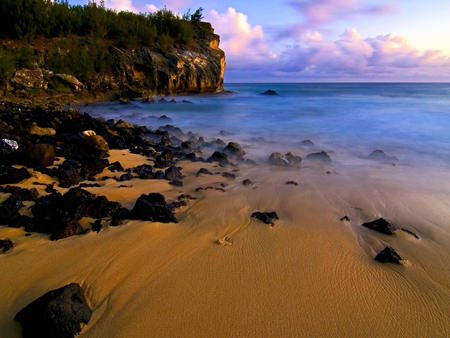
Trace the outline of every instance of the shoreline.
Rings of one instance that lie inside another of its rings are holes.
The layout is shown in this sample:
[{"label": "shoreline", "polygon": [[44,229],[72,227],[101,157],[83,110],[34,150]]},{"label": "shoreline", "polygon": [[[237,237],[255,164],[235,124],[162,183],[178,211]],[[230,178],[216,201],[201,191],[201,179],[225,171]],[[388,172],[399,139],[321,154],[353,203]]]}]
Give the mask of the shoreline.
[{"label": "shoreline", "polygon": [[[101,177],[122,175],[106,169],[94,176],[100,187],[82,188],[131,208],[141,194],[160,192],[171,202],[183,193],[196,197],[174,213],[180,223],[166,223],[125,219],[117,228],[108,226],[109,219],[100,233],[89,233],[52,242],[47,235],[34,233],[27,238],[23,229],[0,226],[0,238],[9,237],[17,243],[12,251],[0,256],[0,265],[4,273],[0,296],[5,303],[1,310],[0,332],[12,337],[20,337],[20,325],[12,319],[22,307],[48,291],[72,282],[79,282],[84,288],[94,315],[79,337],[121,337],[153,335],[163,337],[185,336],[189,337],[322,336],[360,336],[395,337],[416,335],[443,337],[449,334],[448,317],[450,300],[448,264],[450,260],[447,197],[440,186],[429,186],[426,176],[409,167],[379,163],[365,169],[311,162],[289,167],[235,162],[236,166],[181,160],[175,163],[181,167],[183,187],[171,186],[168,180],[143,180],[136,178],[122,183]],[[383,217],[418,234],[419,239],[399,230],[391,237],[360,226],[379,217]],[[119,161],[124,169],[154,162],[148,157],[122,150],[109,150],[109,163]],[[387,245],[392,245],[406,260],[403,265],[377,263],[373,257]],[[45,186],[32,185],[36,181],[49,184],[56,179],[34,170],[30,179],[14,185],[29,188],[34,187],[44,196]],[[279,217],[273,227],[250,216],[255,211],[266,212],[275,211]],[[207,168],[213,175],[196,175],[201,168]],[[96,219],[88,218],[80,221],[85,228]],[[223,172],[235,173],[236,178],[222,176]],[[63,194],[71,188],[54,187]],[[29,214],[31,202],[20,213]],[[244,179],[252,180],[253,184],[243,186]],[[233,245],[220,244],[222,238]],[[0,193],[3,202],[8,194]],[[298,185],[285,183],[294,180]],[[340,219],[347,215],[350,221]],[[444,179],[448,173],[440,173]]]}]

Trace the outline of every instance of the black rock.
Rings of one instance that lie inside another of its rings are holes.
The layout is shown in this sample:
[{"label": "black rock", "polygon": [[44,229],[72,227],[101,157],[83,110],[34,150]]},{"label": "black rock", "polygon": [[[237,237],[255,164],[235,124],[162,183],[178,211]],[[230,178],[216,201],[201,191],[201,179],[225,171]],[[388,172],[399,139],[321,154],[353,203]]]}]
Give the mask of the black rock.
[{"label": "black rock", "polygon": [[295,181],[287,181],[286,184],[289,185],[293,185],[298,186],[298,183]]},{"label": "black rock", "polygon": [[183,175],[177,166],[173,165],[172,166],[165,170],[165,179],[170,181],[177,180],[183,178]]},{"label": "black rock", "polygon": [[132,169],[133,172],[138,174],[139,178],[142,179],[153,179],[155,175],[155,172],[153,166],[145,164],[144,164],[133,168]]},{"label": "black rock", "polygon": [[300,141],[300,145],[306,147],[313,147],[316,145],[310,140],[305,140],[301,142]]},{"label": "black rock", "polygon": [[281,166],[285,166],[289,167],[300,164],[302,160],[302,158],[293,154],[290,152],[284,155],[278,152],[273,152],[270,156],[268,160],[269,164],[274,165]]},{"label": "black rock", "polygon": [[253,181],[249,179],[246,179],[241,183],[245,186],[250,185],[254,185],[254,182]]},{"label": "black rock", "polygon": [[119,171],[123,172],[124,170],[124,169],[119,161],[117,161],[113,163],[108,166],[108,169],[112,172]]},{"label": "black rock", "polygon": [[0,168],[0,184],[11,184],[18,183],[22,181],[31,177],[31,176],[26,168],[17,169],[9,165],[1,165]]},{"label": "black rock", "polygon": [[272,226],[274,226],[275,225],[273,221],[275,219],[279,219],[276,213],[277,212],[255,212],[250,216],[256,218],[267,224],[269,224]]},{"label": "black rock", "polygon": [[179,187],[183,186],[183,182],[178,180],[174,180],[174,181],[169,182],[169,184],[175,186]]},{"label": "black rock", "polygon": [[119,178],[118,181],[120,182],[132,180],[134,177],[131,172],[127,172],[126,174],[122,174]]},{"label": "black rock", "polygon": [[101,218],[97,219],[94,223],[90,223],[93,231],[97,232],[98,233],[102,230],[103,226],[102,225],[102,219]]},{"label": "black rock", "polygon": [[11,240],[7,239],[5,240],[0,240],[0,254],[4,254],[10,252],[14,246],[14,244]]},{"label": "black rock", "polygon": [[15,224],[20,220],[20,216],[19,211],[23,206],[22,201],[14,196],[10,196],[9,198],[0,205],[0,225],[5,225],[15,227]]},{"label": "black rock", "polygon": [[53,242],[54,241],[70,237],[72,236],[84,234],[84,231],[80,224],[75,220],[71,220],[66,223],[62,224],[56,224],[56,228],[51,234],[50,238]]},{"label": "black rock", "polygon": [[321,152],[313,153],[307,155],[305,159],[324,163],[327,164],[331,164],[332,161],[330,157],[326,152],[322,151]]},{"label": "black rock", "polygon": [[137,199],[135,205],[131,211],[131,219],[145,220],[157,222],[168,223],[178,223],[178,221],[175,217],[173,213],[165,201],[165,197],[158,193],[151,193],[147,195],[143,194]]},{"label": "black rock", "polygon": [[390,156],[386,154],[383,150],[374,150],[369,156],[368,154],[368,158],[372,160],[380,161],[393,162],[397,162],[398,160],[398,158],[394,156]]},{"label": "black rock", "polygon": [[384,234],[391,235],[395,233],[393,232],[397,229],[396,228],[394,224],[390,223],[383,218],[379,218],[379,219],[369,222],[364,223],[361,225]]},{"label": "black rock", "polygon": [[154,178],[157,179],[161,180],[165,179],[165,175],[163,171],[159,170],[155,173]]},{"label": "black rock", "polygon": [[60,167],[56,172],[56,176],[58,177],[59,181],[59,186],[63,188],[68,188],[72,186],[77,185],[83,180],[76,169],[74,168],[70,168],[64,169]]},{"label": "black rock", "polygon": [[19,311],[14,319],[22,324],[22,337],[27,338],[70,338],[74,337],[81,332],[81,323],[88,324],[92,315],[92,311],[87,304],[82,288],[78,284],[72,283],[61,288],[48,292]]},{"label": "black rock", "polygon": [[259,94],[261,95],[276,96],[280,95],[274,90],[270,89],[262,93]]},{"label": "black rock", "polygon": [[223,149],[223,153],[227,154],[229,157],[233,157],[238,159],[242,159],[246,153],[241,147],[238,143],[234,142],[229,142],[227,146]]},{"label": "black rock", "polygon": [[213,175],[213,173],[207,169],[206,168],[203,168],[199,169],[199,170],[196,175],[196,177],[200,176],[201,174],[212,175]]},{"label": "black rock", "polygon": [[207,159],[207,162],[217,162],[222,166],[226,165],[230,163],[228,159],[228,155],[224,153],[217,151],[215,151],[210,158]]},{"label": "black rock", "polygon": [[386,248],[376,255],[375,260],[376,260],[382,263],[395,263],[400,264],[403,259],[392,247],[388,246]]},{"label": "black rock", "polygon": [[53,146],[49,144],[28,144],[18,149],[15,154],[16,157],[19,158],[19,162],[27,166],[27,167],[36,168],[52,166],[54,163],[56,155],[55,154],[55,150]]},{"label": "black rock", "polygon": [[223,172],[222,175],[223,177],[235,179],[236,177],[236,175],[232,173],[227,172]]}]

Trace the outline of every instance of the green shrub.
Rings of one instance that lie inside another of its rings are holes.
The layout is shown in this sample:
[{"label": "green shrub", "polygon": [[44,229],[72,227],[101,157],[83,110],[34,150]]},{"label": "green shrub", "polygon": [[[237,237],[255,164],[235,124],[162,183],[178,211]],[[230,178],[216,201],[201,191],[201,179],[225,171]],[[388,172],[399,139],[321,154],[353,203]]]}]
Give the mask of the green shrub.
[{"label": "green shrub", "polygon": [[162,53],[166,54],[169,50],[173,48],[173,41],[171,37],[167,34],[162,34],[158,39]]}]

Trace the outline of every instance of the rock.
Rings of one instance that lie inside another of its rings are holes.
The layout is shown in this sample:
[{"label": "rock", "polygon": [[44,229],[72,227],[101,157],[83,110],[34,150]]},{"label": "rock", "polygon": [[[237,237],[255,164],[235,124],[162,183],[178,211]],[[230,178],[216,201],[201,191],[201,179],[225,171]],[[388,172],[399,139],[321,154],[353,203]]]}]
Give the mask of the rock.
[{"label": "rock", "polygon": [[26,168],[17,169],[9,165],[1,165],[0,168],[0,184],[9,184],[18,183],[22,181],[31,177],[31,176]]},{"label": "rock", "polygon": [[127,173],[120,176],[118,180],[120,182],[132,180],[134,177],[131,172],[127,172]]},{"label": "rock", "polygon": [[95,175],[102,173],[107,166],[108,168],[109,162],[107,159],[98,158],[94,158],[88,162],[83,165],[81,169],[79,174],[82,179],[86,180],[95,179]]},{"label": "rock", "polygon": [[293,154],[290,151],[289,153],[285,154],[285,158],[287,159],[291,166],[292,165],[297,165],[301,163],[302,162],[302,158]]},{"label": "rock", "polygon": [[12,227],[16,227],[16,225],[19,221],[21,216],[20,217],[19,211],[23,206],[22,201],[14,196],[10,196],[8,199],[3,202],[0,206],[0,225],[10,226]]},{"label": "rock", "polygon": [[293,185],[298,186],[298,183],[295,181],[287,181],[286,184],[289,185]]},{"label": "rock", "polygon": [[0,145],[0,155],[2,156],[6,156],[11,154],[16,151],[19,147],[18,143],[16,141],[4,138],[4,139],[1,140]]},{"label": "rock", "polygon": [[88,136],[83,139],[83,145],[88,148],[92,148],[97,149],[101,151],[108,152],[109,148],[108,144],[104,138],[100,135],[90,135],[92,136]]},{"label": "rock", "polygon": [[269,224],[272,226],[274,226],[275,225],[273,221],[275,219],[279,219],[276,213],[277,212],[255,212],[250,216],[256,218],[267,224]]},{"label": "rock", "polygon": [[45,136],[52,136],[56,135],[56,130],[53,128],[47,128],[39,127],[36,123],[32,123],[34,124],[27,130],[30,135],[35,135],[40,137]]},{"label": "rock", "polygon": [[66,188],[68,188],[72,186],[77,185],[82,181],[82,179],[78,172],[75,168],[67,167],[69,168],[65,168],[59,167],[56,173],[56,174],[59,180],[59,187]]},{"label": "rock", "polygon": [[123,173],[124,169],[123,167],[119,161],[115,161],[117,162],[111,163],[108,167],[108,169],[112,172],[118,171]]},{"label": "rock", "polygon": [[22,147],[15,154],[22,159],[22,163],[28,167],[35,168],[52,166],[54,163],[56,155],[55,154],[55,150],[53,146],[49,144],[29,144]]},{"label": "rock", "polygon": [[50,240],[54,241],[70,237],[72,236],[84,234],[84,231],[80,224],[75,220],[71,220],[66,223],[65,222],[60,224],[54,224],[55,227],[56,225],[56,229],[51,233]]},{"label": "rock", "polygon": [[383,218],[379,218],[379,219],[369,222],[364,223],[361,225],[384,234],[391,235],[395,233],[393,232],[397,229],[396,228],[394,224],[390,223]]},{"label": "rock", "polygon": [[119,104],[128,105],[132,104],[131,103],[128,98],[121,97],[120,99],[119,97]]},{"label": "rock", "polygon": [[176,166],[173,165],[166,170],[165,171],[165,179],[171,181],[172,181],[183,178],[184,177],[183,175],[177,166]]},{"label": "rock", "polygon": [[12,83],[15,88],[20,90],[33,89],[46,89],[48,86],[48,82],[44,78],[43,71],[40,69],[31,70],[23,68],[18,70],[17,70],[11,80]]},{"label": "rock", "polygon": [[222,175],[223,177],[235,179],[236,177],[236,175],[232,173],[227,172],[223,172]]},{"label": "rock", "polygon": [[296,156],[290,152],[284,155],[278,152],[273,152],[270,156],[268,160],[269,164],[273,165],[282,166],[292,166],[297,165],[301,163],[302,159],[300,156]]},{"label": "rock", "polygon": [[174,180],[174,181],[169,182],[169,184],[174,186],[179,187],[183,186],[183,182],[178,180]]},{"label": "rock", "polygon": [[253,181],[249,179],[246,179],[241,183],[245,186],[250,185],[254,185],[254,182]]},{"label": "rock", "polygon": [[173,120],[169,117],[165,115],[161,115],[160,118],[159,116],[157,121],[160,122],[166,123],[169,122],[173,122]]},{"label": "rock", "polygon": [[147,195],[144,194],[139,197],[136,202],[135,205],[131,211],[131,215],[132,219],[145,220],[156,222],[169,223],[178,223],[178,220],[177,220],[165,201],[165,197],[158,193],[151,193]]},{"label": "rock", "polygon": [[262,93],[259,94],[261,95],[276,96],[280,95],[274,90],[270,89]]},{"label": "rock", "polygon": [[8,239],[4,239],[6,240],[0,240],[0,254],[4,254],[9,252],[13,249],[14,245],[13,241],[12,241]]},{"label": "rock", "polygon": [[345,221],[349,222],[350,220],[348,216],[344,216],[339,220],[341,221]]},{"label": "rock", "polygon": [[230,163],[228,159],[228,155],[218,151],[215,151],[210,158],[207,159],[207,162],[217,162],[222,166],[226,165]]},{"label": "rock", "polygon": [[241,147],[238,143],[234,142],[229,142],[227,146],[223,149],[223,153],[227,154],[230,157],[238,158],[239,159],[243,159],[243,158],[246,153]]},{"label": "rock", "polygon": [[14,319],[22,324],[22,337],[27,338],[35,338],[39,337],[54,338],[69,338],[74,337],[81,332],[82,328],[80,324],[88,324],[91,318],[92,311],[87,304],[82,288],[78,284],[73,283],[49,292],[29,304],[17,313]]},{"label": "rock", "polygon": [[213,175],[213,173],[207,169],[206,168],[203,168],[199,169],[198,173],[197,171],[196,177],[200,176],[202,174],[209,175]]},{"label": "rock", "polygon": [[330,157],[326,152],[322,151],[321,152],[313,153],[307,155],[305,159],[308,160],[314,161],[321,162],[325,164],[331,164],[332,161]]},{"label": "rock", "polygon": [[379,161],[393,162],[397,162],[398,160],[398,158],[394,156],[390,156],[386,154],[383,150],[375,150],[370,154],[368,155],[368,159]]},{"label": "rock", "polygon": [[165,179],[165,175],[163,171],[159,170],[155,173],[154,178],[160,180],[161,180]]},{"label": "rock", "polygon": [[300,142],[300,145],[306,147],[313,147],[316,145],[310,140],[302,140],[304,141]]},{"label": "rock", "polygon": [[102,220],[101,219],[97,219],[94,223],[90,223],[93,231],[99,233],[102,229],[103,228],[102,224]]},{"label": "rock", "polygon": [[160,168],[164,168],[169,166],[173,164],[173,161],[174,155],[173,151],[169,149],[165,149],[160,155],[156,156],[155,161],[155,167]]},{"label": "rock", "polygon": [[70,87],[73,92],[78,93],[84,90],[85,86],[75,77],[71,75],[65,74],[55,74],[55,77],[59,78],[63,83]]},{"label": "rock", "polygon": [[381,252],[376,255],[375,260],[376,260],[382,263],[395,263],[400,264],[404,260],[403,259],[392,247],[388,246],[386,246]]},{"label": "rock", "polygon": [[155,176],[155,171],[153,167],[150,165],[144,164],[131,169],[133,170],[132,171],[138,175],[140,179],[153,179]]}]

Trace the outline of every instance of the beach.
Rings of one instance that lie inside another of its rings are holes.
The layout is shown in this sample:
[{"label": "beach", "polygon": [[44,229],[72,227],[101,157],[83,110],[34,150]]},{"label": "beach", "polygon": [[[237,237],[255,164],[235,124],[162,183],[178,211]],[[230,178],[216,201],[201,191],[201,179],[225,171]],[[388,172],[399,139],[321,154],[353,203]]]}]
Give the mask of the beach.
[{"label": "beach", "polygon": [[[263,98],[248,92],[234,95],[188,97],[194,104],[143,104],[135,102],[127,106],[111,103],[86,106],[86,110],[110,129],[110,135],[140,131],[121,120],[148,126],[147,136],[160,144],[145,156],[129,149],[109,149],[108,164],[120,163],[124,170],[104,169],[88,180],[82,189],[132,210],[141,195],[160,192],[168,203],[185,201],[173,211],[178,223],[123,218],[113,227],[112,217],[102,217],[101,232],[92,231],[95,218],[84,217],[78,221],[86,233],[52,241],[50,235],[0,225],[0,239],[11,239],[15,244],[12,250],[0,256],[0,337],[21,337],[21,324],[13,319],[24,306],[50,291],[75,282],[81,286],[92,313],[89,323],[83,326],[80,337],[446,337],[450,334],[450,227],[450,176],[447,143],[447,99],[432,97],[418,106],[425,98],[407,94],[393,97],[369,86],[372,94],[343,90],[339,87],[311,86],[292,95],[278,88],[281,98]],[[175,156],[175,165],[182,173],[182,185],[173,185],[171,180],[157,178],[119,180],[125,172],[142,165],[156,166],[168,134],[174,151],[193,142],[195,157]],[[78,185],[61,187],[56,176],[28,168],[31,177],[12,186],[37,190],[40,196],[48,195],[49,184],[63,195]],[[206,160],[232,142],[237,142],[245,153],[244,158],[229,156],[229,161]],[[361,225],[381,218],[391,223],[397,228],[391,236]],[[402,259],[400,264],[380,262],[374,259],[385,247],[392,247]],[[251,215],[257,212],[266,213],[275,212],[278,217],[268,224]],[[32,217],[33,201],[24,201],[19,214]],[[274,152],[293,160],[290,164],[270,162]],[[52,167],[60,167],[65,158],[59,156]],[[7,200],[9,193],[0,193],[0,204]],[[84,121],[82,115],[75,114],[74,121]],[[321,91],[306,95],[306,89]]]},{"label": "beach", "polygon": [[[201,167],[220,173],[227,169],[211,164],[182,161],[180,165],[185,176],[183,187],[173,187],[166,181],[136,179],[128,182],[129,187],[118,188],[121,182],[106,179],[100,188],[85,188],[90,192],[103,195],[130,208],[141,193],[160,192],[170,201],[182,192],[197,197],[175,213],[179,224],[129,220],[117,227],[107,227],[99,233],[92,232],[53,242],[40,233],[25,238],[23,229],[0,228],[1,238],[9,237],[17,244],[12,252],[1,256],[2,275],[0,332],[7,337],[20,337],[20,324],[12,319],[20,309],[47,291],[75,282],[82,286],[93,313],[90,323],[83,328],[80,337],[200,337],[311,336],[346,337],[353,336],[388,337],[425,336],[444,337],[449,334],[450,299],[448,261],[450,257],[448,227],[448,196],[436,195],[437,188],[426,184],[426,178],[411,176],[411,169],[380,163],[366,172],[341,172],[322,164],[313,164],[292,168],[239,164],[236,179],[225,178],[220,174],[195,176]],[[361,223],[383,217],[418,234],[418,238],[398,230],[392,237],[361,227]],[[110,162],[120,161],[125,168],[148,162],[147,158],[120,150],[112,150]],[[373,257],[387,245],[392,246],[405,260],[403,265],[378,263]],[[276,211],[279,217],[273,227],[249,216],[256,211]],[[36,180],[48,183],[52,178],[37,174],[20,185],[29,189]],[[218,187],[225,182],[224,191],[212,189],[195,191],[199,187]],[[242,181],[248,177],[255,183],[244,187]],[[298,186],[285,184],[291,180],[298,182]],[[218,244],[224,237],[230,245]],[[84,226],[95,220],[83,219]],[[393,182],[392,176],[405,178]],[[339,219],[348,215],[349,221]]]}]

